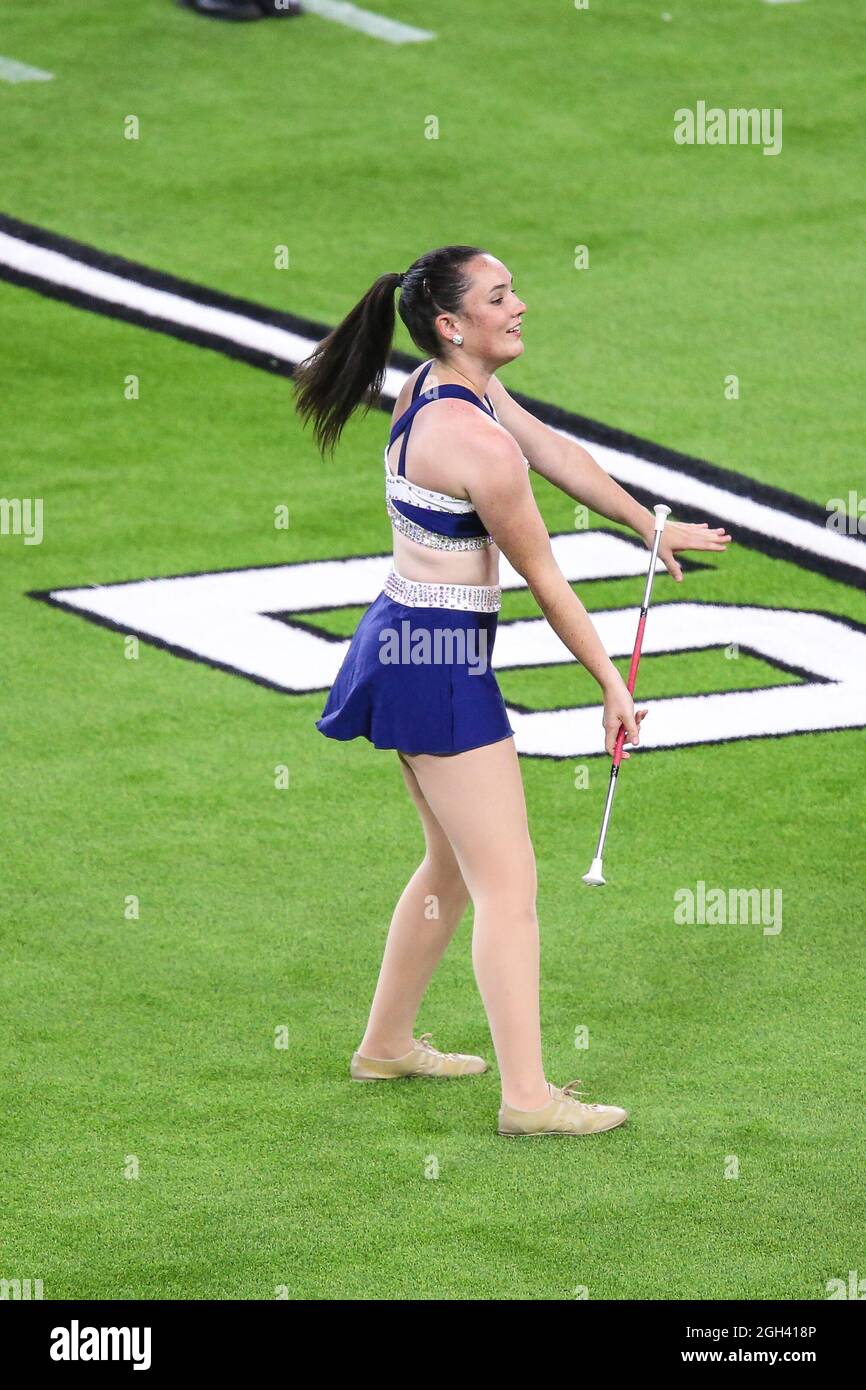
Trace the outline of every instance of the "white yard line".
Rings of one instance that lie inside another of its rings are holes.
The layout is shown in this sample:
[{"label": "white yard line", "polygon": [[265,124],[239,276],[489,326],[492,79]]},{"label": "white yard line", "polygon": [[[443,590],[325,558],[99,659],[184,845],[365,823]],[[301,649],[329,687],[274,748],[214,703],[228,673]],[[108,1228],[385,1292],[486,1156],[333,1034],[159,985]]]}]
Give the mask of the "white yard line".
[{"label": "white yard line", "polygon": [[[316,345],[316,340],[243,313],[204,304],[182,294],[145,285],[115,272],[98,269],[68,254],[34,244],[22,237],[0,231],[0,263],[46,282],[72,290],[109,305],[124,306],[160,321],[197,330],[223,341],[266,353],[292,365],[307,357]],[[814,557],[847,565],[866,575],[866,545],[860,537],[835,530],[819,522],[794,515],[783,506],[760,501],[716,483],[705,481],[670,465],[649,461],[623,449],[581,439],[578,433],[562,429],[561,434],[584,443],[610,475],[626,486],[638,487],[676,503],[707,512],[733,527],[741,526],[754,533],[786,543]],[[409,374],[391,365],[384,376],[383,397],[395,401]]]},{"label": "white yard line", "polygon": [[12,83],[19,83],[31,81],[46,81],[53,80],[54,74],[26,64],[12,58],[0,55],[0,79]]},{"label": "white yard line", "polygon": [[303,0],[305,9],[323,18],[360,31],[370,36],[394,44],[416,43],[436,39],[436,33],[396,21],[342,0]]},{"label": "white yard line", "polygon": [[267,352],[283,360],[298,362],[312,349],[311,340],[260,322],[248,316],[205,305],[168,291],[147,286],[123,276],[88,265],[66,254],[32,244],[23,239],[0,232],[0,263],[110,304],[120,305],[162,320],[208,333],[228,341]]}]

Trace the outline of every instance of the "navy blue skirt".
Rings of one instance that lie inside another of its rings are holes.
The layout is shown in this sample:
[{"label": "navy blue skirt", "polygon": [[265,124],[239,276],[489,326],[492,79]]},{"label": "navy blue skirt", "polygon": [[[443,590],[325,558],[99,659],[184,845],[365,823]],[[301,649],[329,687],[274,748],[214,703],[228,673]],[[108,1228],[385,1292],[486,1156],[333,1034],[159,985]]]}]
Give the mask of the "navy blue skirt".
[{"label": "navy blue skirt", "polygon": [[357,627],[316,727],[326,736],[343,741],[365,736],[376,748],[395,749],[408,753],[455,754],[514,735],[491,663],[499,614],[442,608],[414,607],[399,603],[383,592],[370,605]]}]

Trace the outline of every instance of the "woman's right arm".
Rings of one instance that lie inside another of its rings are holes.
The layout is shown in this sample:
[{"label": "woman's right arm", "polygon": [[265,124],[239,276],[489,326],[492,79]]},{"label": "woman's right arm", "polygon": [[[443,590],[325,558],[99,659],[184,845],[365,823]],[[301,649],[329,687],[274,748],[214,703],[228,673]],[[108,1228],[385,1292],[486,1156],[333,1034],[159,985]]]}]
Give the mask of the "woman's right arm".
[{"label": "woman's right arm", "polygon": [[493,434],[482,420],[469,430],[464,419],[460,449],[466,453],[461,468],[471,500],[485,526],[509,562],[524,579],[549,624],[573,656],[592,674],[603,691],[606,752],[612,755],[620,724],[625,725],[628,743],[639,743],[640,724],[647,710],[636,711],[625,682],[609,658],[588,613],[555,561],[547,529],[538,509],[519,446],[509,434]]}]

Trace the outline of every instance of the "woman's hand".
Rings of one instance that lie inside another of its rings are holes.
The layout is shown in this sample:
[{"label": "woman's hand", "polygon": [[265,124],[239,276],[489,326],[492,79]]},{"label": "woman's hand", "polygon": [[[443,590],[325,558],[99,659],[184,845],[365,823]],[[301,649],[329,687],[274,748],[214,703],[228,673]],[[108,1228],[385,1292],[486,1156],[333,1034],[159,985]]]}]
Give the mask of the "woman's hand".
[{"label": "woman's hand", "polygon": [[[620,725],[624,725],[626,730],[626,741],[632,744],[639,744],[640,724],[648,712],[646,708],[635,711],[632,697],[625,682],[617,671],[604,687],[604,712],[603,721],[605,732],[605,750],[609,756],[613,757]],[[630,754],[623,749],[622,759],[630,758]]]},{"label": "woman's hand", "polygon": [[[691,550],[707,550],[724,551],[733,538],[721,527],[709,529],[708,523],[690,524],[667,521],[663,530],[658,553],[668,572],[680,583],[683,578],[683,572],[675,557],[674,551]],[[651,550],[655,533],[651,524],[648,531],[642,536],[647,546]]]}]

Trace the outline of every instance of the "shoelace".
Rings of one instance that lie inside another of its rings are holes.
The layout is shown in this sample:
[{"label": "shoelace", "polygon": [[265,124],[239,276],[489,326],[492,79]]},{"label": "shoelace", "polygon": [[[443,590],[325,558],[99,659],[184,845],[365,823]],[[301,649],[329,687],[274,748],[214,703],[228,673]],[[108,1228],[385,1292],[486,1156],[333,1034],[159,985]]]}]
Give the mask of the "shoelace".
[{"label": "shoelace", "polygon": [[456,1060],[460,1057],[460,1054],[450,1053],[442,1053],[432,1046],[431,1042],[429,1041],[432,1037],[432,1033],[427,1032],[419,1038],[414,1040],[417,1046],[422,1047],[438,1056]]},{"label": "shoelace", "polygon": [[[586,1091],[575,1091],[574,1087],[579,1087],[582,1083],[580,1079],[576,1079],[559,1089],[566,1095],[576,1100],[579,1095],[590,1094]],[[598,1104],[587,1105],[586,1103],[578,1100],[578,1104],[584,1105],[588,1108],[597,1110],[601,1108]]]},{"label": "shoelace", "polygon": [[576,1079],[559,1088],[564,1093],[575,1097],[582,1094],[587,1094],[590,1092],[581,1091],[577,1091],[573,1088],[582,1086],[582,1079]]}]

